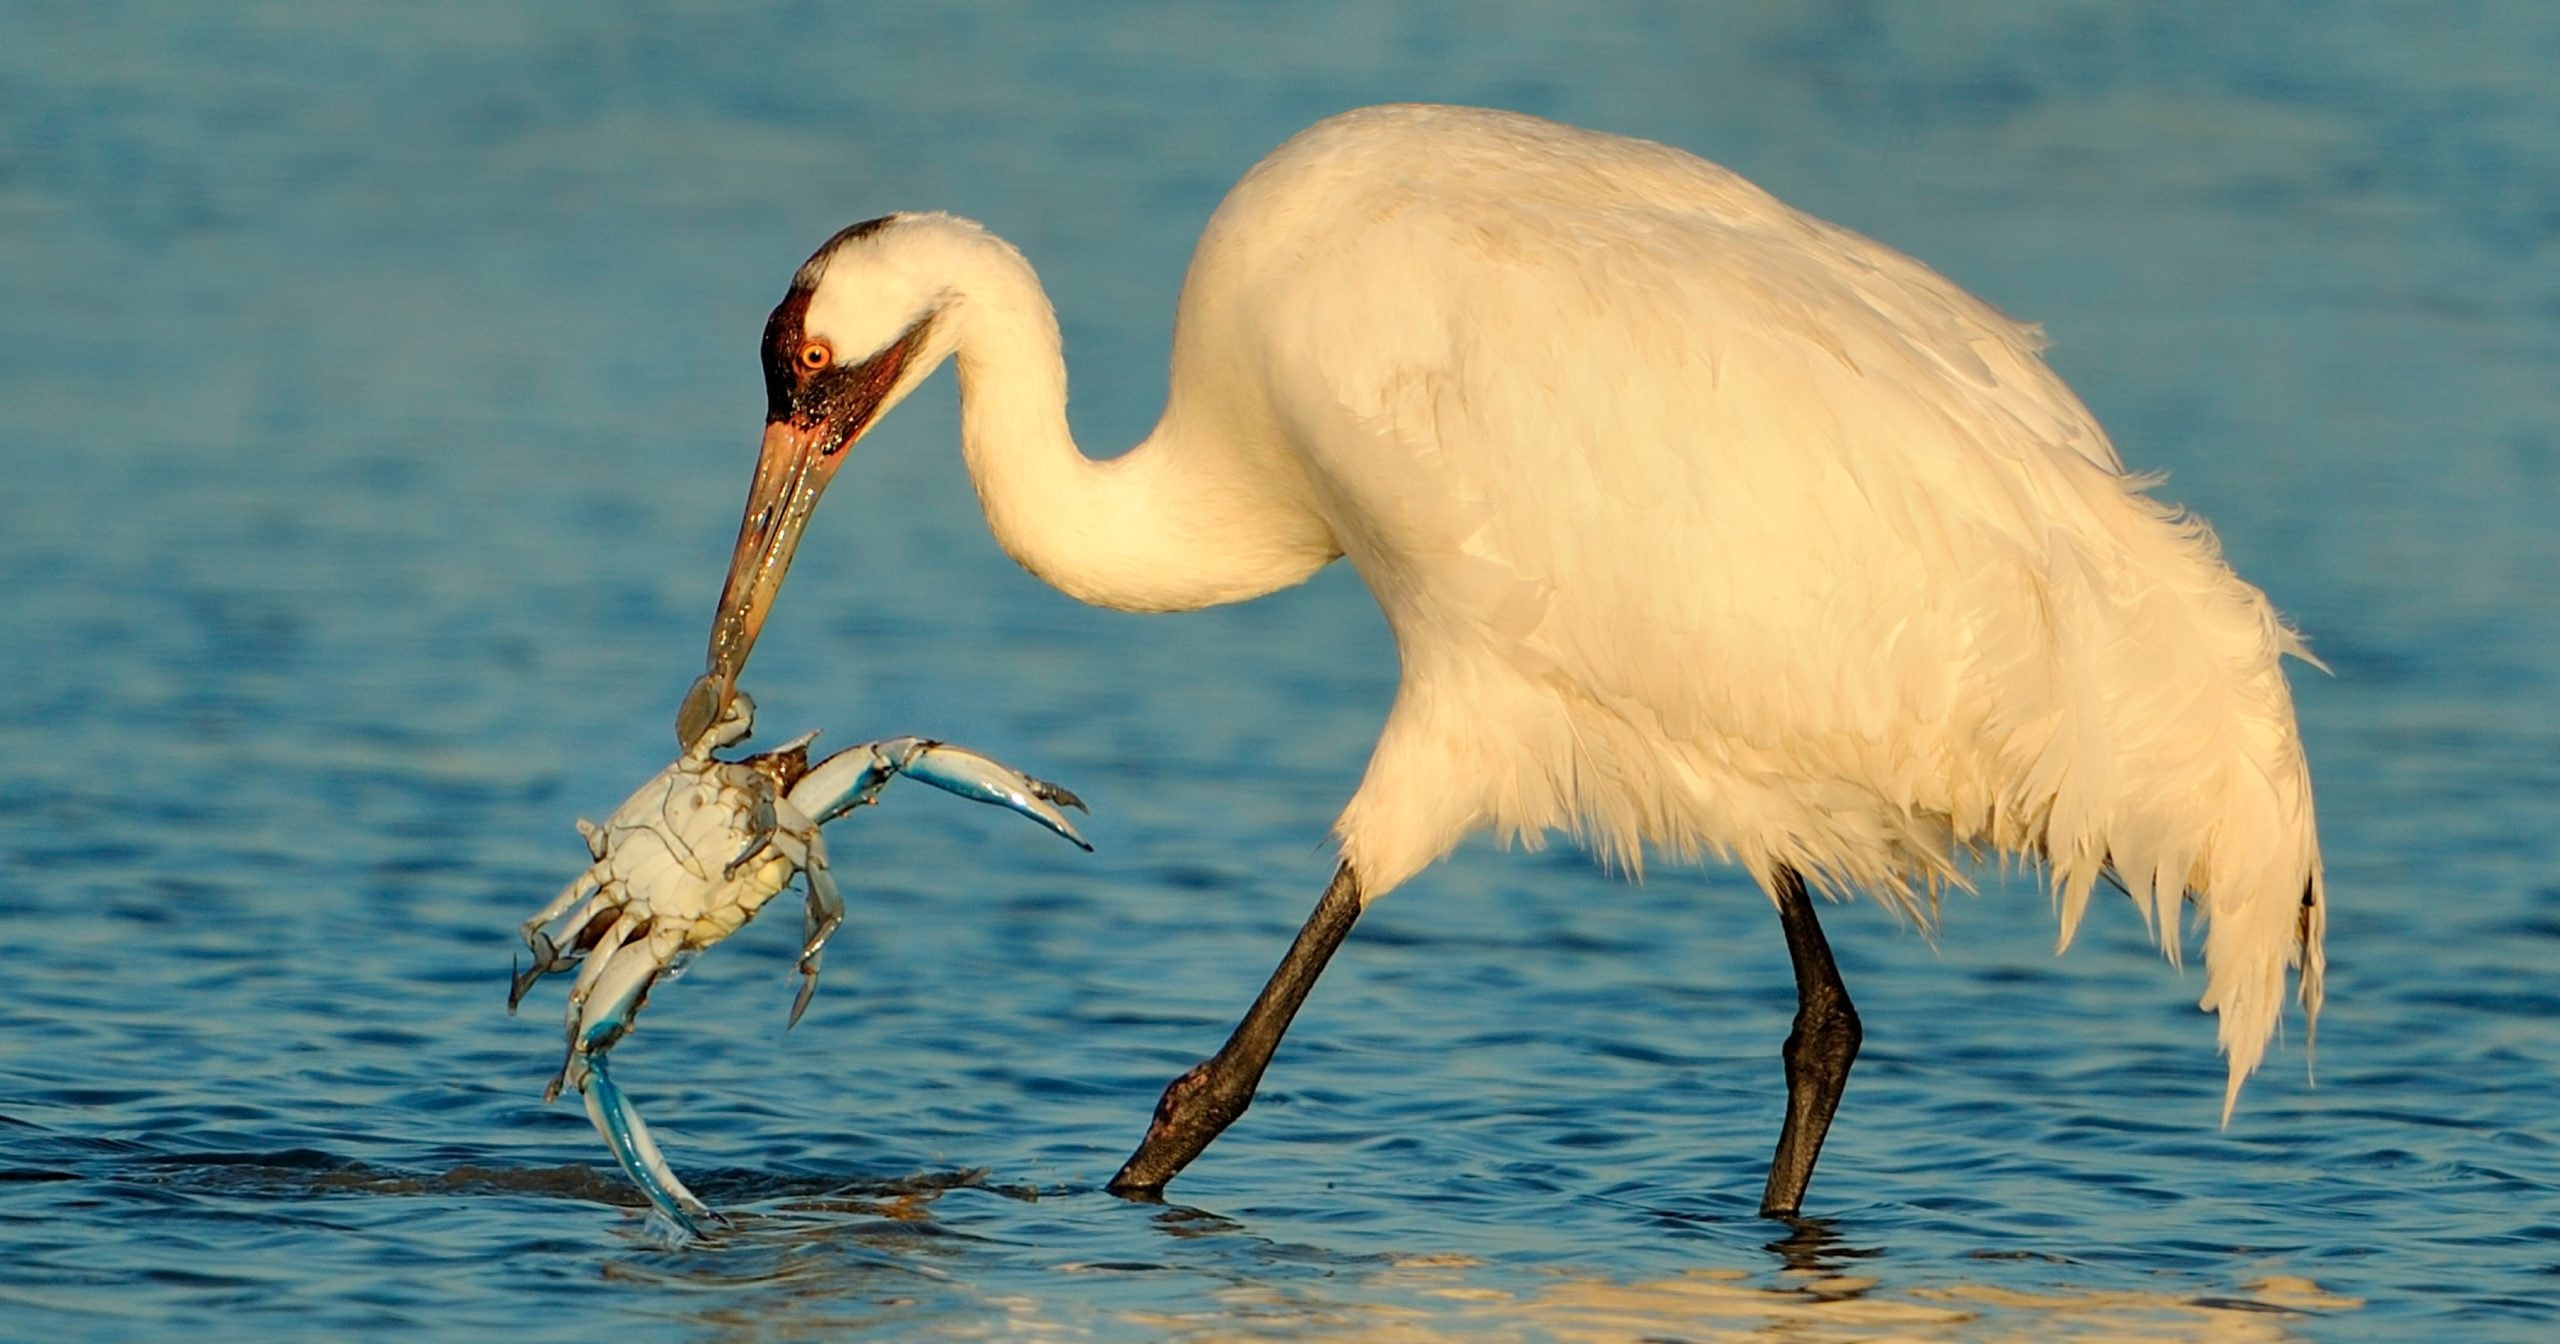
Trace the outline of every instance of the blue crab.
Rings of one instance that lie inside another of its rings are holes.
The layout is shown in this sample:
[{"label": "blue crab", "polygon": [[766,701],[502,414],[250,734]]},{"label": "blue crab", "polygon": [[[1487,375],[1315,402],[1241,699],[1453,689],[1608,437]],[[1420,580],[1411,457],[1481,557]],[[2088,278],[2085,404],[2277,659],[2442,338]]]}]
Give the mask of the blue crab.
[{"label": "blue crab", "polygon": [[807,893],[804,939],[797,963],[801,981],[786,1025],[797,1024],[816,987],[823,950],[843,918],[843,903],[829,869],[821,826],[875,800],[890,780],[902,775],[969,799],[1004,806],[1090,851],[1062,807],[1084,808],[1074,794],[964,748],[924,738],[902,737],[857,744],[810,764],[812,732],[765,753],[727,761],[714,753],[751,735],[754,703],[740,693],[720,717],[698,731],[676,760],[632,793],[601,825],[579,820],[592,863],[521,927],[533,959],[512,977],[510,1013],[543,975],[576,968],[566,1008],[568,1052],[544,1099],[573,1086],[622,1169],[654,1207],[687,1235],[700,1235],[700,1219],[720,1220],[670,1169],[633,1104],[608,1076],[606,1053],[626,1034],[653,986],[738,929],[798,877]]}]

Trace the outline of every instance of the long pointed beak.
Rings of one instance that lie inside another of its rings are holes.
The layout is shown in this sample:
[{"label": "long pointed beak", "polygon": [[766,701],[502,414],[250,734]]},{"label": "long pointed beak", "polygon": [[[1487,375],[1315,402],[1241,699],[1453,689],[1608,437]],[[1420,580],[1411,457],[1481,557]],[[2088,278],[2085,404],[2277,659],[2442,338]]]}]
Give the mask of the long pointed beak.
[{"label": "long pointed beak", "polygon": [[894,400],[909,363],[925,345],[935,315],[929,312],[915,319],[895,341],[859,363],[794,378],[777,351],[797,349],[800,310],[807,308],[808,291],[797,286],[768,324],[768,419],[754,477],[711,633],[704,675],[689,689],[676,717],[679,746],[688,750],[728,714],[739,677],[777,595],[807,523],[848,449]]},{"label": "long pointed beak", "polygon": [[847,426],[822,419],[812,426],[781,419],[768,424],[711,632],[704,675],[689,692],[678,715],[677,733],[680,743],[688,745],[723,714],[736,693],[737,680],[757,640],[807,524],[844,455]]}]

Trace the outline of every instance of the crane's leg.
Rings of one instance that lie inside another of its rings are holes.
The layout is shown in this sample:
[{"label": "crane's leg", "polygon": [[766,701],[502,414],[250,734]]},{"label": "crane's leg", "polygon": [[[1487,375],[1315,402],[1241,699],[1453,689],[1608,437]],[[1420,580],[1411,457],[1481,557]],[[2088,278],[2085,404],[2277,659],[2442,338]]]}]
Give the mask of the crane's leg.
[{"label": "crane's leg", "polygon": [[1106,1186],[1114,1193],[1130,1196],[1154,1195],[1245,1111],[1280,1039],[1331,956],[1358,918],[1362,904],[1358,881],[1348,862],[1341,866],[1289,950],[1224,1047],[1165,1087],[1143,1142]]},{"label": "crane's leg", "polygon": [[1812,899],[1798,874],[1782,866],[1776,872],[1775,897],[1791,955],[1799,997],[1799,1008],[1783,1052],[1789,1097],[1785,1120],[1759,1210],[1764,1217],[1793,1217],[1797,1212],[1862,1038],[1862,1028],[1815,916]]}]

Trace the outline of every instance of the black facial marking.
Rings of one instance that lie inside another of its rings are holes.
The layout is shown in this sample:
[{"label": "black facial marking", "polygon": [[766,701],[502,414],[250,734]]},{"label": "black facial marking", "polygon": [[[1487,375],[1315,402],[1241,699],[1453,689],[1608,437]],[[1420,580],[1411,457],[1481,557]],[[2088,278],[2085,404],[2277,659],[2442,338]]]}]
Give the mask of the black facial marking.
[{"label": "black facial marking", "polygon": [[933,319],[931,313],[919,319],[890,344],[858,365],[833,367],[807,378],[794,409],[801,424],[831,423],[837,429],[827,453],[839,452],[866,428],[925,341]]},{"label": "black facial marking", "polygon": [[809,292],[795,287],[768,320],[763,354],[768,395],[768,423],[789,422],[804,427],[833,426],[825,452],[838,453],[866,428],[927,338],[933,321],[931,312],[919,318],[887,346],[855,366],[836,364],[814,371],[798,363],[798,354],[806,339],[803,325],[809,301]]},{"label": "black facial marking", "polygon": [[768,398],[768,422],[791,418],[801,373],[797,365],[797,354],[804,341],[804,325],[813,290],[796,283],[770,315],[764,329],[761,353]]}]

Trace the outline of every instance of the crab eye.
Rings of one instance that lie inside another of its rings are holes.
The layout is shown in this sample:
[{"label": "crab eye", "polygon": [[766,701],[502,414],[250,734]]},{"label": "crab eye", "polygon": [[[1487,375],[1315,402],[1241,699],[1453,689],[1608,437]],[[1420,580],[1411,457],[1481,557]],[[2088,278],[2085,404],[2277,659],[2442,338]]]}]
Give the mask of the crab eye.
[{"label": "crab eye", "polygon": [[832,352],[824,342],[812,341],[801,346],[797,355],[798,364],[804,371],[815,372],[825,369],[833,363]]}]

